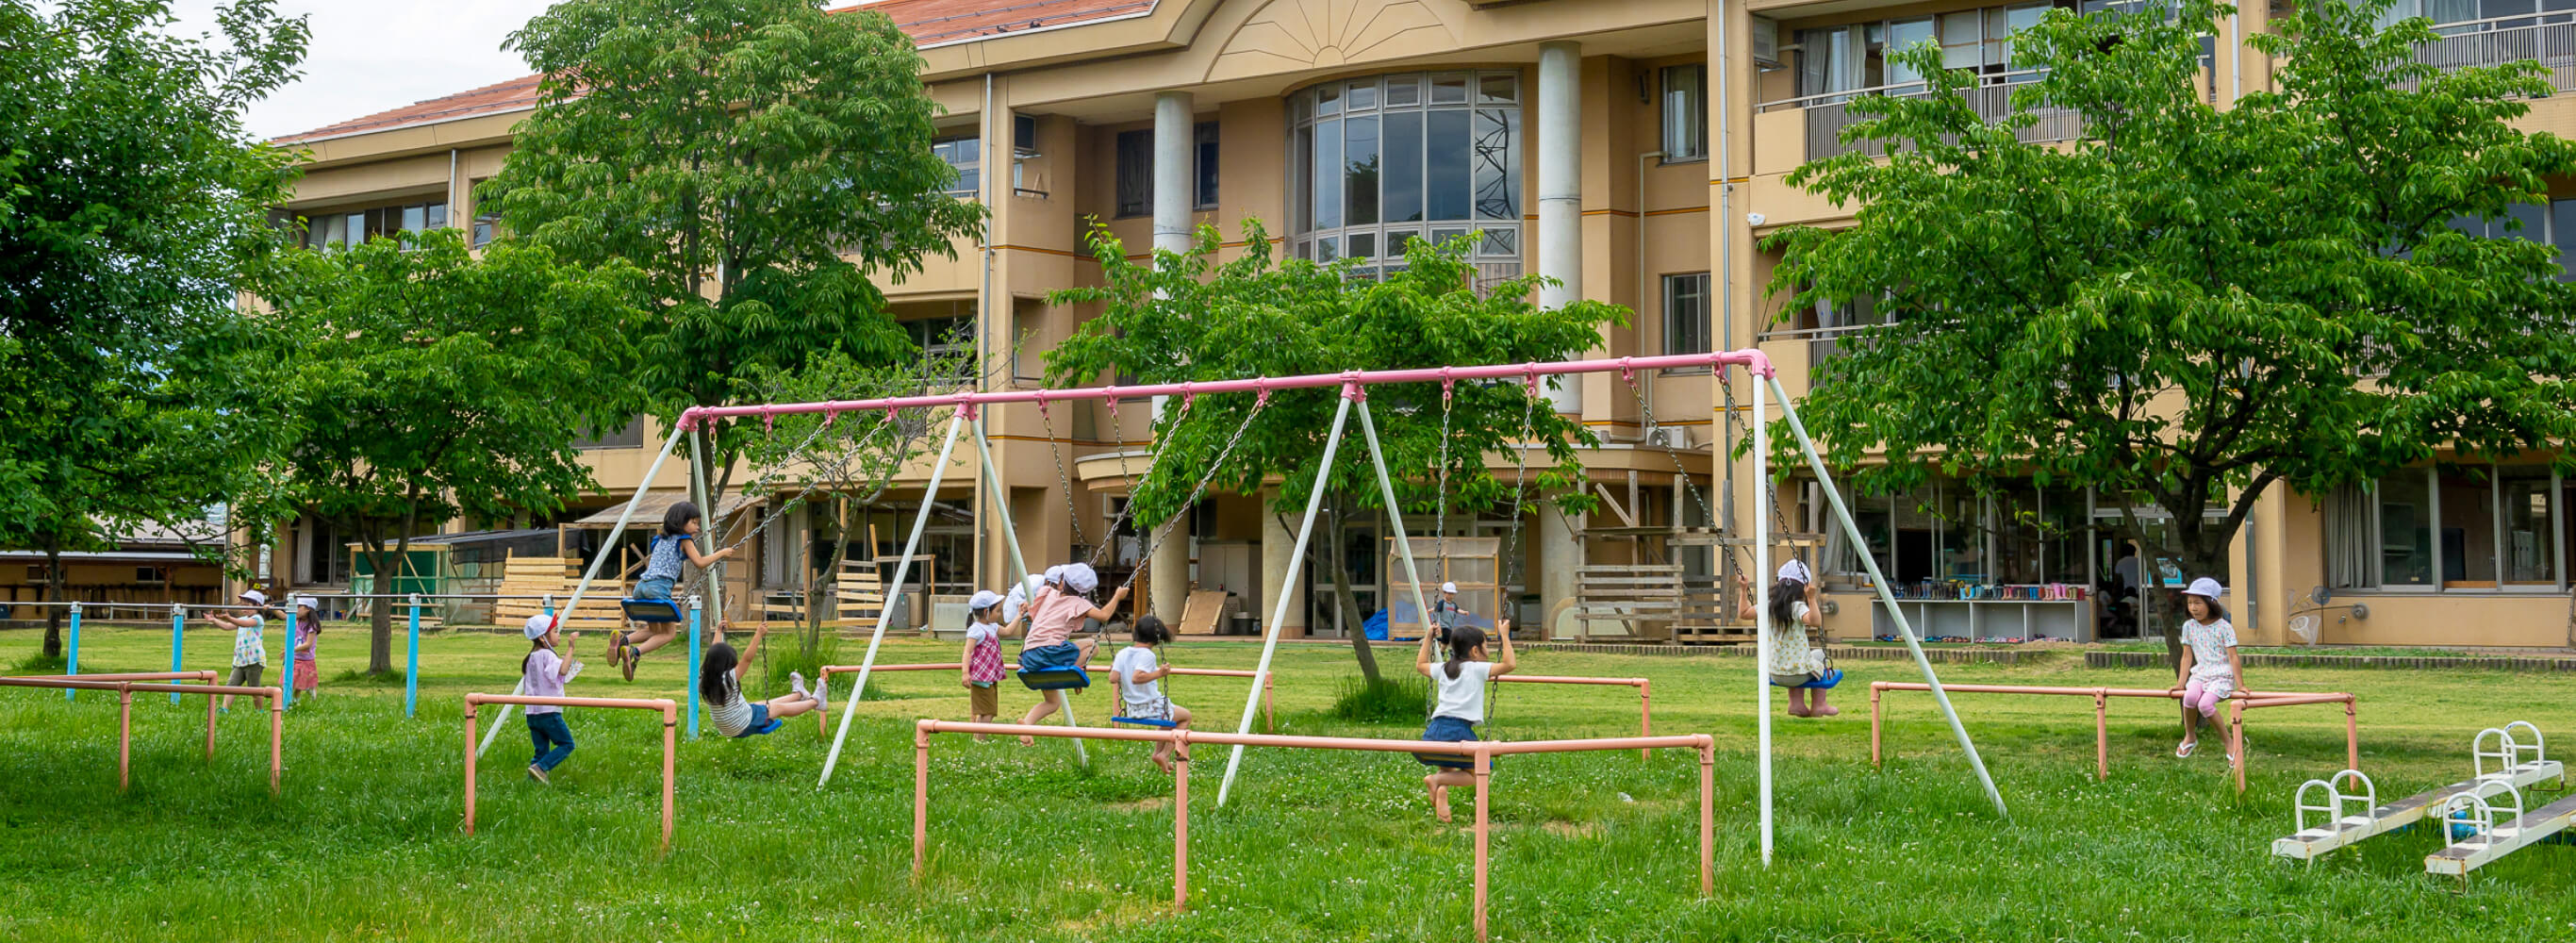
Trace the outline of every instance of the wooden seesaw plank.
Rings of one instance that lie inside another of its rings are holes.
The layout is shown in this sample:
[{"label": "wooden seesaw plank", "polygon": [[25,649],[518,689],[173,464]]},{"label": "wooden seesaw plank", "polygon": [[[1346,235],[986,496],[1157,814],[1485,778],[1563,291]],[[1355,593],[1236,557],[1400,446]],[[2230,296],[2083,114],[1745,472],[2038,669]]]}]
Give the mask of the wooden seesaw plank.
[{"label": "wooden seesaw plank", "polygon": [[2449,875],[2465,879],[2470,871],[2576,825],[2576,796],[2569,796],[2510,821],[2498,824],[2486,835],[2473,837],[2453,844],[2427,857],[2425,863],[2427,873]]},{"label": "wooden seesaw plank", "polygon": [[2453,796],[2465,793],[2488,781],[2503,780],[2518,789],[2563,777],[2563,768],[2558,760],[2535,760],[2481,777],[2463,781],[2383,805],[2361,815],[2344,816],[2340,821],[2308,829],[2274,841],[2273,852],[2276,856],[2305,860],[2322,856],[2334,850],[2413,824],[2435,813]]}]

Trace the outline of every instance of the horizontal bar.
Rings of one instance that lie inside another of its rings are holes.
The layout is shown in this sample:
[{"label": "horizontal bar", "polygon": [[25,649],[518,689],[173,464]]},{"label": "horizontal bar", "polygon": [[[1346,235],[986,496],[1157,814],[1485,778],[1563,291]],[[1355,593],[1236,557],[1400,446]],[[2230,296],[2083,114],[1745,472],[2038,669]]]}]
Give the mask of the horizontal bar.
[{"label": "horizontal bar", "polygon": [[118,690],[135,692],[245,696],[274,698],[282,695],[278,687],[256,687],[203,684],[191,685],[122,681],[96,681],[38,677],[0,677],[0,686],[85,690]]},{"label": "horizontal bar", "polygon": [[1410,383],[1537,377],[1727,365],[1741,365],[1757,376],[1770,377],[1776,372],[1767,355],[1756,349],[1693,354],[1377,371],[1346,371],[1341,373],[1141,385],[1002,391],[800,403],[693,407],[682,412],[681,426],[718,418],[852,412],[945,406],[969,406],[1205,394]]},{"label": "horizontal bar", "polygon": [[[1188,743],[1241,746],[1441,754],[1511,754],[1608,751],[1666,748],[1700,748],[1713,746],[1713,737],[1704,734],[1517,742],[1389,740],[1370,738],[1245,734],[1191,730],[1184,734]],[[1152,742],[1169,741],[1184,735],[1183,731],[1141,730],[962,722],[924,718],[915,723],[925,733],[958,733]]]},{"label": "horizontal bar", "polygon": [[464,696],[467,705],[496,704],[531,706],[585,707],[640,709],[650,709],[671,712],[676,710],[675,702],[670,699],[591,698],[585,697],[555,697],[501,694],[470,693]]},{"label": "horizontal bar", "polygon": [[1536,683],[1590,685],[1607,685],[1641,687],[1649,683],[1646,678],[1624,677],[1557,676],[1535,676],[1513,674],[1493,677],[1489,680],[1499,683]]},{"label": "horizontal bar", "polygon": [[25,680],[75,680],[89,682],[141,681],[172,681],[194,679],[211,685],[218,673],[210,670],[199,671],[83,674],[77,675],[23,675],[6,677]]},{"label": "horizontal bar", "polygon": [[2242,706],[2247,709],[2275,706],[2287,706],[2328,703],[2352,703],[2356,701],[2355,695],[2347,693],[2319,693],[2287,696],[2271,695],[2255,695],[2242,699]]},{"label": "horizontal bar", "polygon": [[[1996,685],[1980,684],[1944,684],[1943,688],[1948,691],[2050,695],[2180,699],[2181,693],[2167,689]],[[2316,701],[2300,701],[2294,703],[2314,703],[2352,699],[2351,694],[2307,692],[2243,692],[2242,697],[2251,706],[2259,706],[2254,701],[2287,698],[2320,698]],[[1871,682],[1873,691],[1929,691],[1929,685],[1916,682],[1882,682]]]},{"label": "horizontal bar", "polygon": [[[1170,674],[1184,676],[1256,678],[1259,674],[1253,670],[1232,669],[1172,668]],[[950,671],[963,670],[960,663],[912,663],[895,665],[877,665],[869,670],[875,672],[908,671]],[[818,670],[823,677],[860,671],[861,666],[851,665],[831,665]],[[1005,670],[1015,672],[1020,668],[1017,662],[1005,662]]]}]

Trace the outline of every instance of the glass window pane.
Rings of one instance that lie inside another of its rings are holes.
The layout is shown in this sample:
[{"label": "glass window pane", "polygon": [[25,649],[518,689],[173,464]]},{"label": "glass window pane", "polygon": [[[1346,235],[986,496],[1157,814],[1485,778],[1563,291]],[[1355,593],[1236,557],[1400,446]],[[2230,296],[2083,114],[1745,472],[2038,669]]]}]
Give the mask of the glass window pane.
[{"label": "glass window pane", "polygon": [[2552,205],[2553,226],[2551,239],[2557,248],[2556,259],[2562,271],[2561,280],[2569,280],[2571,272],[2576,272],[2576,199],[2555,201]]},{"label": "glass window pane", "polygon": [[1344,119],[1344,157],[1346,192],[1345,225],[1366,225],[1378,222],[1378,182],[1380,174],[1380,160],[1377,116],[1353,116]]},{"label": "glass window pane", "polygon": [[448,224],[448,208],[445,202],[437,202],[426,205],[427,215],[426,227],[431,228],[445,228]]},{"label": "glass window pane", "polygon": [[1484,229],[1484,239],[1477,249],[1477,254],[1481,256],[1493,256],[1516,258],[1520,257],[1519,230],[1515,226],[1493,226]]},{"label": "glass window pane", "polygon": [[1460,104],[1468,101],[1467,88],[1470,77],[1464,73],[1444,73],[1431,76],[1431,103],[1436,104]]},{"label": "glass window pane", "polygon": [[1316,95],[1316,111],[1317,117],[1340,114],[1342,103],[1342,87],[1338,82],[1318,87],[1315,91]]},{"label": "glass window pane", "polygon": [[1474,196],[1477,219],[1516,220],[1521,218],[1518,158],[1518,111],[1481,109],[1475,112],[1473,150]]},{"label": "glass window pane", "polygon": [[1121,132],[1116,139],[1116,214],[1121,217],[1146,215],[1151,212],[1152,190],[1152,132],[1147,130]]},{"label": "glass window pane", "polygon": [[1342,257],[1339,250],[1340,244],[1339,238],[1334,236],[1326,236],[1317,240],[1317,247],[1316,262],[1330,262]]},{"label": "glass window pane", "polygon": [[1194,139],[1196,158],[1195,174],[1196,188],[1194,203],[1195,208],[1209,208],[1217,205],[1219,190],[1219,139],[1217,122],[1201,122],[1194,127]]},{"label": "glass window pane", "polygon": [[1976,10],[1944,14],[1940,22],[1940,39],[1943,49],[1943,67],[1948,68],[1972,68],[1979,64],[1979,51],[1982,40],[1982,17]]},{"label": "glass window pane", "polygon": [[1292,231],[1304,232],[1313,230],[1312,202],[1315,168],[1313,160],[1313,128],[1300,126],[1292,134],[1291,184],[1292,190],[1287,200],[1292,220]]},{"label": "glass window pane", "polygon": [[1699,159],[1706,156],[1705,66],[1687,65],[1663,69],[1663,150],[1667,161]]},{"label": "glass window pane", "polygon": [[1707,295],[1710,277],[1707,273],[1665,276],[1665,354],[1706,353],[1709,349]]},{"label": "glass window pane", "polygon": [[1377,257],[1377,232],[1354,232],[1347,235],[1348,254],[1353,258],[1370,259]]},{"label": "glass window pane", "polygon": [[2420,470],[2400,473],[2380,481],[2378,488],[2382,584],[2423,586],[2432,584],[2433,538],[2428,480]]},{"label": "glass window pane", "polygon": [[1421,84],[1424,77],[1418,73],[1387,77],[1385,88],[1385,105],[1390,106],[1415,105],[1421,102]]},{"label": "glass window pane", "polygon": [[1470,113],[1460,110],[1440,110],[1426,114],[1426,198],[1429,220],[1464,220],[1471,217]]},{"label": "glass window pane", "polygon": [[2439,476],[2442,527],[2441,538],[2443,584],[2463,588],[2491,588],[2497,585],[2496,534],[2492,486],[2486,476],[2460,473],[2444,473]]},{"label": "glass window pane", "polygon": [[1922,17],[1891,22],[1887,48],[1889,52],[1886,81],[1892,85],[1907,85],[1920,82],[1922,78],[1918,71],[1896,60],[1893,53],[1900,52],[1919,43],[1936,41],[1934,21],[1931,17]]},{"label": "glass window pane", "polygon": [[1348,88],[1346,110],[1353,111],[1373,109],[1377,107],[1379,102],[1378,84],[1376,78],[1350,81]]},{"label": "glass window pane", "polygon": [[1478,104],[1508,104],[1517,102],[1518,75],[1511,72],[1485,72],[1478,75]]},{"label": "glass window pane", "polygon": [[1342,166],[1342,122],[1338,120],[1318,121],[1314,128],[1314,148],[1312,163],[1314,167],[1312,199],[1314,226],[1319,229],[1337,228],[1343,224],[1343,175],[1333,170]]},{"label": "glass window pane", "polygon": [[2496,228],[2496,235],[2532,241],[2544,241],[2547,234],[2545,227],[2549,210],[2539,205],[2524,203],[2513,203],[2508,205],[2506,218],[2511,225],[2500,222]]},{"label": "glass window pane", "polygon": [[341,227],[344,245],[353,247],[363,243],[367,237],[367,213],[345,213],[343,226]]},{"label": "glass window pane", "polygon": [[1299,92],[1289,97],[1290,116],[1291,122],[1304,122],[1312,117],[1313,92],[1309,90]]},{"label": "glass window pane", "polygon": [[1424,116],[1421,112],[1393,111],[1383,117],[1384,157],[1381,179],[1383,190],[1383,218],[1390,222],[1414,222],[1423,220],[1422,132]]},{"label": "glass window pane", "polygon": [[2510,584],[2554,584],[2557,578],[2552,530],[2552,480],[2548,466],[2504,466],[2497,473],[2503,516],[2504,543],[2503,582]]},{"label": "glass window pane", "polygon": [[1413,242],[1419,240],[1423,234],[1419,229],[1390,229],[1385,233],[1383,255],[1391,259],[1401,258]]}]

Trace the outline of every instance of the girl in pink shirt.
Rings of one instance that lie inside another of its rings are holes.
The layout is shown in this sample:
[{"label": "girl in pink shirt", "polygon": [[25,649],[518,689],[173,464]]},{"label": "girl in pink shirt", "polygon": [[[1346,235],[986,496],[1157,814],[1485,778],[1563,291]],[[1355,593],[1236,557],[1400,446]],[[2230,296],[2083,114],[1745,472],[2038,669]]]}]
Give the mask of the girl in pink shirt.
[{"label": "girl in pink shirt", "polygon": [[[1043,589],[1030,606],[1030,624],[1021,653],[1022,665],[1068,663],[1086,668],[1096,648],[1096,639],[1071,640],[1071,635],[1082,627],[1085,619],[1109,620],[1127,595],[1128,587],[1119,587],[1104,606],[1094,607],[1087,597],[1098,585],[1098,576],[1088,564],[1074,563],[1062,568],[1063,590]],[[1023,718],[1021,724],[1033,725],[1060,708],[1062,691],[1048,690]],[[1020,739],[1023,746],[1034,745],[1034,738],[1024,736]]]}]

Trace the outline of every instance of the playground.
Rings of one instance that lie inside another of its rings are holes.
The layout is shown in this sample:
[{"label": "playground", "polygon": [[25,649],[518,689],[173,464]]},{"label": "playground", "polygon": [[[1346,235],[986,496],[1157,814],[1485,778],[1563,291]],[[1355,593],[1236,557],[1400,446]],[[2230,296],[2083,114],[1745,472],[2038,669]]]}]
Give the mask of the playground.
[{"label": "playground", "polygon": [[[527,738],[514,722],[486,756],[475,835],[463,832],[463,695],[507,692],[525,644],[514,634],[445,632],[423,643],[418,717],[404,718],[402,682],[332,681],[287,712],[282,792],[266,790],[268,712],[251,701],[221,716],[214,759],[203,755],[203,704],[136,696],[131,788],[117,792],[115,694],[0,691],[0,883],[0,935],[13,939],[735,939],[1250,940],[1471,938],[1472,828],[1434,823],[1409,756],[1254,748],[1225,807],[1213,801],[1224,749],[1201,745],[1190,820],[1190,911],[1171,914],[1172,781],[1145,761],[1150,744],[1090,742],[1087,770],[1064,740],[1028,747],[943,733],[931,754],[928,852],[920,884],[912,880],[915,721],[966,719],[966,694],[947,672],[882,672],[856,707],[840,773],[826,789],[813,784],[828,743],[809,722],[764,738],[679,742],[674,842],[659,851],[662,723],[650,710],[574,710],[581,748],[545,788],[520,775]],[[2442,844],[2427,829],[2383,835],[2306,864],[2274,857],[2300,784],[2345,766],[2344,714],[2319,707],[2269,711],[2247,724],[2250,787],[2240,797],[2217,750],[2177,761],[2169,702],[2115,702],[2108,716],[2109,778],[2098,779],[2090,703],[1963,694],[1955,700],[2013,813],[1996,817],[1927,696],[1888,699],[1885,768],[1872,769],[1869,718],[1775,719],[1777,844],[1768,869],[1757,854],[1753,702],[1748,658],[1584,655],[1532,649],[1523,662],[1548,674],[1651,678],[1656,730],[1716,737],[1713,895],[1698,897],[1698,762],[1688,749],[1502,757],[1493,781],[1491,930],[1495,939],[2039,939],[2426,940],[2472,932],[2547,939],[2572,933],[2570,848],[2536,847],[2483,866],[2466,886],[2425,875],[2423,859]],[[2269,669],[2266,689],[2359,694],[2361,760],[2384,800],[2469,777],[2469,745],[2496,690],[2554,735],[2576,711],[2576,688],[2530,672]],[[1489,728],[1501,741],[1635,736],[1638,716],[1628,689],[1529,684],[1498,691]],[[1342,642],[1282,645],[1273,690],[1280,734],[1409,739],[1419,721],[1351,722],[1329,713],[1352,660]],[[2150,688],[2170,683],[2163,669],[2087,669],[2070,653],[2011,665],[1946,664],[1945,683]],[[84,638],[83,673],[160,671],[169,659],[166,629],[98,627]],[[1247,687],[1237,678],[1179,676],[1166,689],[1214,731],[1234,725]],[[633,683],[585,672],[567,694],[636,699],[685,697],[682,664],[649,661]],[[1249,668],[1258,646],[1193,640],[1169,651],[1172,665]],[[1908,661],[1845,660],[1849,690],[1920,677]],[[888,664],[953,659],[955,643],[891,639],[879,657]],[[35,651],[37,632],[0,632],[0,664],[15,666]],[[189,638],[189,665],[220,664],[228,640],[208,632]],[[1098,688],[1073,700],[1093,724],[1108,700]],[[1005,714],[1036,698],[1010,689]]]}]

